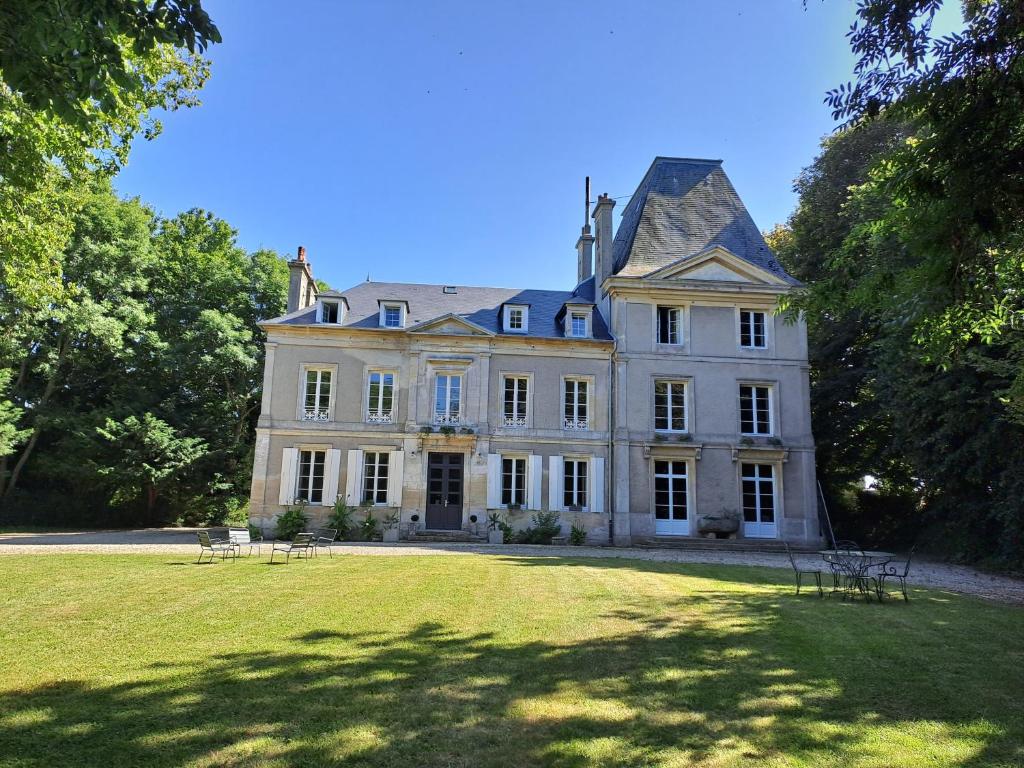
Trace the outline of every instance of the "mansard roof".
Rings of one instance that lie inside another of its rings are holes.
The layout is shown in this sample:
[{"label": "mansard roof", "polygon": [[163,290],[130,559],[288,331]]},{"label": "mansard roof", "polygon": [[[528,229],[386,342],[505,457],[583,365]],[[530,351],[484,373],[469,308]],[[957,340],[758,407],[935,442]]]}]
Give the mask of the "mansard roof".
[{"label": "mansard roof", "polygon": [[786,273],[770,249],[722,168],[720,160],[657,157],[624,210],[613,244],[613,273],[625,276],[643,276],[674,262],[703,253],[717,245],[792,284],[800,283]]},{"label": "mansard roof", "polygon": [[[456,293],[444,293],[444,285],[375,282],[363,282],[347,290],[332,293],[345,299],[348,307],[341,327],[379,329],[379,300],[407,302],[406,330],[449,315],[454,315],[497,335],[544,338],[565,338],[564,325],[555,320],[565,303],[588,302],[594,301],[594,282],[592,277],[572,291],[455,286]],[[502,304],[530,305],[527,332],[504,333],[500,315]],[[312,306],[266,322],[272,325],[317,325],[316,307]],[[594,313],[593,339],[612,340],[600,313]]]}]

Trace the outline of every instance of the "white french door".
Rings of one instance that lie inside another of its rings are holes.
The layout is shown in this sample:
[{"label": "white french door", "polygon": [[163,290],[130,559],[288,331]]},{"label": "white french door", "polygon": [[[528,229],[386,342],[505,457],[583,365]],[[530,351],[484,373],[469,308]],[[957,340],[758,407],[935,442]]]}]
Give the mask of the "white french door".
[{"label": "white french door", "polygon": [[774,466],[770,464],[743,463],[741,476],[742,492],[744,536],[750,538],[777,538],[776,508],[777,504]]},{"label": "white french door", "polygon": [[656,460],[654,464],[655,504],[655,535],[685,536],[690,534],[687,462],[680,460]]}]

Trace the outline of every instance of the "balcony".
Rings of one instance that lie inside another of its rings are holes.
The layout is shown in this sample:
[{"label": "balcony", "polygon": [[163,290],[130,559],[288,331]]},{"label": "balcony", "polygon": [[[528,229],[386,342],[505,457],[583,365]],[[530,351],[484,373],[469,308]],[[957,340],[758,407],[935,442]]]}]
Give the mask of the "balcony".
[{"label": "balcony", "polygon": [[365,419],[367,423],[376,424],[391,424],[394,422],[393,413],[389,412],[368,412]]},{"label": "balcony", "polygon": [[571,418],[564,418],[563,427],[566,430],[582,431],[589,430],[589,420],[586,418],[575,419]]},{"label": "balcony", "polygon": [[504,416],[503,426],[507,427],[516,428],[527,428],[527,417]]},{"label": "balcony", "polygon": [[435,413],[433,420],[433,424],[440,426],[456,426],[460,425],[461,421],[459,413]]},{"label": "balcony", "polygon": [[325,422],[329,421],[329,410],[325,409],[307,409],[304,410],[302,420],[307,421]]}]

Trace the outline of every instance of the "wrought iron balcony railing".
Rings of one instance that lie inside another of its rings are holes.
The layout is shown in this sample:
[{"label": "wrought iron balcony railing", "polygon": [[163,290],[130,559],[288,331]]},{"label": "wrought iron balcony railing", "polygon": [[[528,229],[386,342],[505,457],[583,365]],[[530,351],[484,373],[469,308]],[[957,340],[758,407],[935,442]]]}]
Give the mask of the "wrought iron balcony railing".
[{"label": "wrought iron balcony railing", "polygon": [[373,411],[367,413],[366,418],[366,423],[381,424],[391,424],[394,420],[392,412],[371,412]]},{"label": "wrought iron balcony railing", "polygon": [[504,426],[516,428],[525,428],[527,425],[527,417],[504,416]]},{"label": "wrought iron balcony railing", "polygon": [[325,409],[315,409],[305,408],[303,415],[303,420],[308,421],[312,421],[325,422],[329,420],[329,410]]},{"label": "wrought iron balcony railing", "polygon": [[577,419],[569,418],[564,418],[564,429],[569,430],[589,430],[589,420],[586,418]]}]

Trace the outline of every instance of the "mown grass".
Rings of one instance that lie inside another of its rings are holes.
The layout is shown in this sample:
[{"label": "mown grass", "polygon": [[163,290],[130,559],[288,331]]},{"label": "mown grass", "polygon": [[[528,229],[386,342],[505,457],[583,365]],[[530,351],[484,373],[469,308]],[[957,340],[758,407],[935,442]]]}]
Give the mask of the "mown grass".
[{"label": "mown grass", "polygon": [[1017,766],[1024,761],[1024,610],[936,592],[915,591],[910,604],[863,605],[794,594],[785,572],[763,569],[605,560],[498,556],[340,557],[272,566],[254,559],[198,567],[177,556],[0,556],[0,765],[7,766],[590,766]]}]

